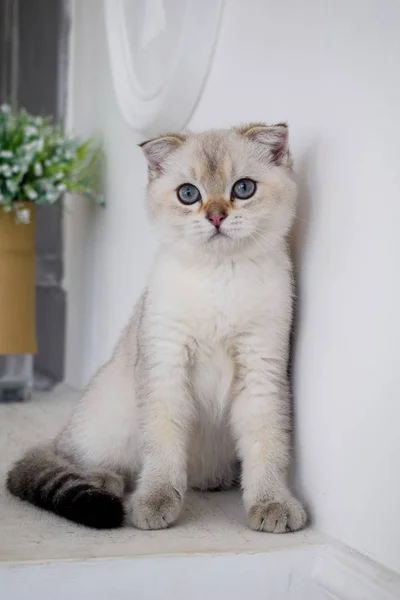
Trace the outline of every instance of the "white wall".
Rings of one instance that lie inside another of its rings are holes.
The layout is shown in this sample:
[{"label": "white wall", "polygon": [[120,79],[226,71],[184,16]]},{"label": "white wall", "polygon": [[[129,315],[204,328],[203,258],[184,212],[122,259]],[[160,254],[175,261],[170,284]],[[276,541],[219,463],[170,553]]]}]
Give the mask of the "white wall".
[{"label": "white wall", "polygon": [[70,73],[69,126],[76,134],[89,135],[95,132],[102,140],[107,157],[107,166],[105,176],[107,208],[102,210],[84,199],[71,198],[65,218],[66,260],[65,286],[68,293],[67,306],[68,314],[67,337],[66,380],[75,387],[82,388],[100,364],[108,358],[120,332],[126,322],[134,304],[143,287],[155,247],[155,242],[146,220],[144,196],[146,177],[145,161],[137,144],[141,140],[137,134],[127,127],[118,110],[113,92],[107,52],[102,1],[95,0],[73,1],[71,62]]},{"label": "white wall", "polygon": [[227,125],[247,119],[289,120],[292,142],[300,183],[300,205],[297,235],[300,293],[299,326],[295,375],[296,431],[299,486],[310,507],[316,527],[400,571],[400,484],[399,475],[400,437],[397,430],[400,417],[400,321],[399,316],[400,294],[398,258],[400,254],[400,170],[399,135],[400,78],[398,64],[400,53],[400,5],[396,0],[341,1],[315,0],[228,1],[215,61],[204,93],[191,124],[194,129]]},{"label": "white wall", "polygon": [[[228,0],[212,70],[190,127],[197,129],[228,125],[245,120],[289,121],[300,186],[300,205],[296,236],[300,299],[295,385],[298,485],[310,507],[316,527],[400,572],[400,488],[397,459],[400,454],[399,417],[399,352],[400,322],[397,315],[400,298],[397,257],[400,253],[399,153],[398,149],[400,92],[398,61],[400,54],[400,4],[395,0],[305,0],[301,2],[294,0]],[[71,382],[82,383],[109,351],[143,283],[154,245],[145,223],[141,194],[146,170],[135,146],[135,134],[127,129],[118,113],[112,93],[100,3],[89,0],[77,3],[77,48],[74,78],[75,124],[86,124],[89,120],[80,102],[86,101],[96,125],[102,130],[109,158],[108,184],[109,208],[100,214],[81,207],[67,228],[69,255],[69,329],[68,372]],[[87,71],[93,71],[93,81],[88,82]]]}]

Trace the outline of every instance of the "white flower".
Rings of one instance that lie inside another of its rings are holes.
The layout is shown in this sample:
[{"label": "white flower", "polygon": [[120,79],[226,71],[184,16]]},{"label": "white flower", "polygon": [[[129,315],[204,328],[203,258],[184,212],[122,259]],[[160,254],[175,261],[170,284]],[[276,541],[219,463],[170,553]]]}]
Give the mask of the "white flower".
[{"label": "white flower", "polygon": [[13,194],[17,191],[17,184],[13,181],[9,179],[6,182],[6,186],[9,191]]},{"label": "white flower", "polygon": [[16,222],[19,224],[30,224],[31,212],[29,208],[20,208],[15,211]]},{"label": "white flower", "polygon": [[38,177],[40,177],[43,173],[43,168],[40,162],[36,162],[34,165],[34,174]]},{"label": "white flower", "polygon": [[67,186],[63,183],[58,185],[57,185],[56,189],[61,193],[66,191],[67,190]]},{"label": "white flower", "polygon": [[54,180],[57,181],[58,181],[63,178],[63,174],[62,172],[58,172],[54,177]]},{"label": "white flower", "polygon": [[2,104],[0,107],[0,112],[7,114],[11,112],[11,108],[10,106],[6,104]]},{"label": "white flower", "polygon": [[27,138],[28,137],[32,137],[37,135],[38,133],[38,129],[35,127],[31,125],[29,125],[24,128],[24,132]]},{"label": "white flower", "polygon": [[6,150],[2,150],[1,152],[0,150],[0,158],[8,159],[13,157],[13,153],[10,151]]},{"label": "white flower", "polygon": [[53,193],[49,192],[45,195],[46,199],[50,204],[54,203],[57,199],[58,198],[58,194]]},{"label": "white flower", "polygon": [[20,167],[18,165],[14,165],[12,168],[12,172],[14,173],[18,173],[20,171]]},{"label": "white flower", "polygon": [[0,165],[0,173],[2,173],[3,174],[5,178],[7,178],[11,177],[12,173],[12,169],[10,165],[6,164],[2,165]]},{"label": "white flower", "polygon": [[47,168],[48,167],[51,165],[51,161],[48,159],[47,158],[44,162],[44,164]]},{"label": "white flower", "polygon": [[26,152],[30,153],[34,153],[41,152],[43,148],[44,144],[44,141],[41,137],[40,139],[34,140],[30,142],[25,144],[23,147],[25,151]]},{"label": "white flower", "polygon": [[29,186],[25,186],[24,189],[26,195],[29,200],[36,200],[38,196],[37,192],[31,187]]},{"label": "white flower", "polygon": [[67,160],[71,160],[73,157],[73,156],[72,152],[71,152],[67,150],[65,153],[65,157]]}]

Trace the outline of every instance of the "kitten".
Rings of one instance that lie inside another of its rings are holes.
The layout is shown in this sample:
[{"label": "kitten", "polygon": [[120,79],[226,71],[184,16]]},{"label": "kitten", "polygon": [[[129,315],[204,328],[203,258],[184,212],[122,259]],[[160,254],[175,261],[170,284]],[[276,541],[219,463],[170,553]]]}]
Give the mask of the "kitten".
[{"label": "kitten", "polygon": [[16,496],[82,524],[98,528],[118,527],[126,522],[143,529],[163,529],[178,520],[188,486],[202,490],[231,487],[240,474],[247,520],[252,529],[277,533],[298,530],[306,524],[306,512],[290,491],[286,480],[290,451],[290,408],[287,377],[288,346],[292,315],[292,285],[291,266],[286,240],[294,216],[296,193],[288,147],[287,125],[253,124],[240,128],[168,135],[141,144],[149,166],[148,202],[149,214],[157,229],[162,244],[144,292],[110,359],[93,378],[65,428],[52,443],[32,450],[10,470],[6,486]]}]

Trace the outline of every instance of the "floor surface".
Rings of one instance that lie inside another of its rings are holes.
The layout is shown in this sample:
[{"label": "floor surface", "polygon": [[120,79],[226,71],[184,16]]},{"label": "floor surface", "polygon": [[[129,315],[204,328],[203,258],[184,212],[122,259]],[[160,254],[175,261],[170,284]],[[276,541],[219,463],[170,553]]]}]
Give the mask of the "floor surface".
[{"label": "floor surface", "polygon": [[112,531],[96,531],[79,526],[31,506],[11,496],[4,487],[5,475],[11,463],[21,455],[23,451],[36,443],[50,439],[59,429],[67,418],[78,395],[62,386],[51,393],[42,393],[29,403],[0,405],[0,561],[23,561],[56,559],[76,559],[193,553],[246,552],[261,552],[319,544],[324,542],[323,537],[310,530],[292,534],[277,535],[253,532],[246,527],[244,513],[239,491],[203,494],[193,492],[188,495],[184,511],[179,523],[166,531],[140,531],[129,527]]}]

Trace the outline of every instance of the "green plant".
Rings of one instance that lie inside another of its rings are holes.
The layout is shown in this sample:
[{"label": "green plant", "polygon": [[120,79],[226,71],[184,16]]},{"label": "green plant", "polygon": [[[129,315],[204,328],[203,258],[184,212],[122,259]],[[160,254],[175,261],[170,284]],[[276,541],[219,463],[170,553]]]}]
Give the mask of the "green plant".
[{"label": "green plant", "polygon": [[83,142],[78,138],[66,136],[61,126],[54,124],[50,118],[36,117],[31,115],[24,109],[15,111],[8,105],[1,105],[0,110],[0,203],[5,211],[10,211],[18,206],[18,201],[27,200],[39,205],[53,204],[59,200],[65,192],[69,192],[86,195],[103,205],[103,198],[99,191],[99,167],[101,152],[91,139]]}]

